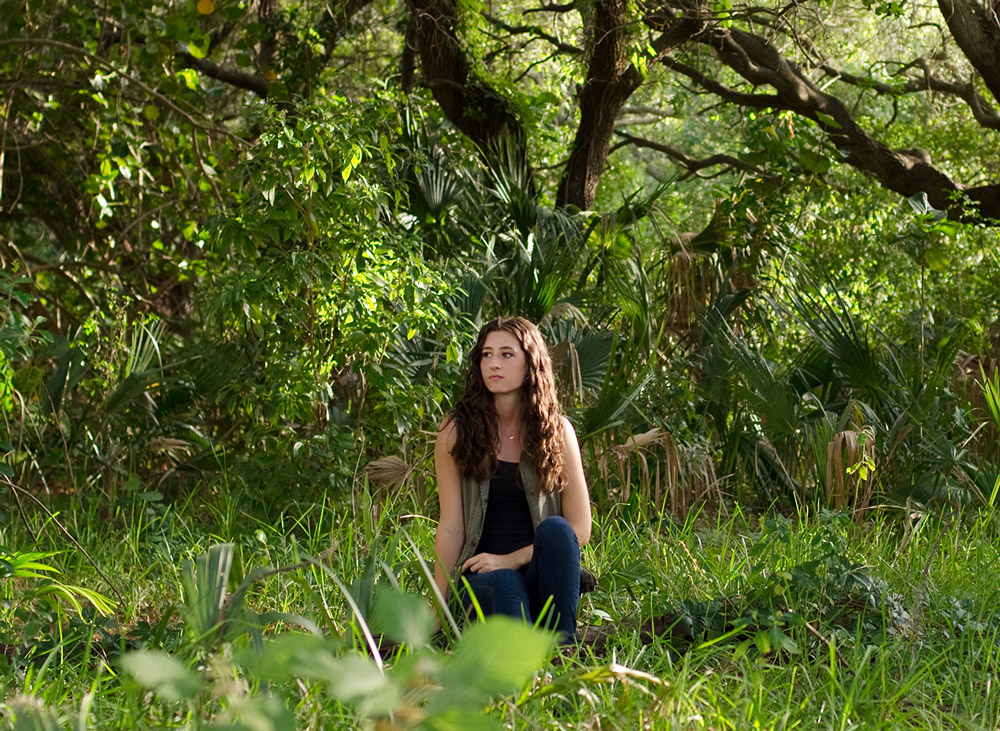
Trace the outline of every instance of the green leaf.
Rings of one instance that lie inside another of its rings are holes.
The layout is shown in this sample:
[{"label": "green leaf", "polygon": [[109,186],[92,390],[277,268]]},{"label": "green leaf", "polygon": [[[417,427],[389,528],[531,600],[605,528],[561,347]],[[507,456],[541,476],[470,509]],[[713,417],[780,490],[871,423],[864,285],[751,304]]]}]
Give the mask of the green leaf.
[{"label": "green leaf", "polygon": [[946,273],[951,268],[949,257],[942,246],[933,245],[924,250],[924,259],[927,266],[932,270],[938,273]]},{"label": "green leaf", "polygon": [[423,599],[413,594],[405,594],[387,585],[380,584],[376,589],[373,626],[376,630],[382,632],[396,642],[404,643],[412,647],[418,647],[427,644],[433,630],[434,620],[429,607]]},{"label": "green leaf", "polygon": [[169,655],[160,651],[140,650],[124,655],[118,662],[120,667],[140,685],[155,692],[166,700],[175,702],[188,701],[194,698],[203,687],[203,682],[197,674]]},{"label": "green leaf", "polygon": [[199,39],[190,41],[188,44],[188,51],[194,58],[202,59],[206,57],[209,49],[209,38],[204,37]]},{"label": "green leaf", "polygon": [[831,116],[822,112],[816,112],[817,119],[824,125],[836,129],[841,129],[842,125],[839,123]]},{"label": "green leaf", "polygon": [[758,631],[755,636],[754,639],[755,644],[759,652],[766,655],[771,649],[771,643],[767,632],[763,631]]},{"label": "green leaf", "polygon": [[472,626],[465,632],[454,653],[453,661],[442,674],[442,683],[457,700],[464,695],[467,702],[483,702],[492,696],[514,692],[527,682],[549,657],[557,640],[554,634],[530,626],[519,620],[503,616],[490,616],[486,621]]},{"label": "green leaf", "polygon": [[176,72],[176,76],[191,90],[197,90],[199,86],[199,80],[197,72],[192,69],[181,69]]},{"label": "green leaf", "polygon": [[800,651],[797,645],[779,626],[775,625],[768,630],[767,636],[771,646],[777,649],[793,654],[796,654]]},{"label": "green leaf", "polygon": [[828,171],[831,165],[830,160],[824,156],[812,150],[804,149],[800,154],[799,161],[806,169],[816,173],[822,174]]},{"label": "green leaf", "polygon": [[926,192],[922,191],[906,199],[913,211],[920,215],[927,215],[932,216],[937,219],[941,219],[947,216],[945,212],[934,207],[930,202]]},{"label": "green leaf", "polygon": [[425,719],[424,726],[435,731],[495,731],[501,727],[497,721],[483,714],[480,710],[456,708],[452,707],[444,710]]},{"label": "green leaf", "polygon": [[355,655],[350,655],[342,658],[329,659],[311,672],[312,677],[324,680],[329,683],[331,694],[340,701],[354,707],[363,713],[374,715],[388,715],[402,700],[402,691],[385,676],[373,662]]},{"label": "green leaf", "polygon": [[298,677],[313,679],[319,677],[326,677],[326,669],[335,663],[334,651],[337,645],[329,639],[309,634],[287,633],[264,643],[262,650],[248,649],[237,655],[237,660],[255,676],[269,682],[283,683]]},{"label": "green leaf", "polygon": [[[289,709],[283,699],[275,695],[268,694],[264,696],[251,697],[245,701],[234,705],[231,711],[240,725],[235,728],[246,729],[253,731],[295,731],[296,726],[294,714]],[[232,725],[220,728],[234,729]]]}]

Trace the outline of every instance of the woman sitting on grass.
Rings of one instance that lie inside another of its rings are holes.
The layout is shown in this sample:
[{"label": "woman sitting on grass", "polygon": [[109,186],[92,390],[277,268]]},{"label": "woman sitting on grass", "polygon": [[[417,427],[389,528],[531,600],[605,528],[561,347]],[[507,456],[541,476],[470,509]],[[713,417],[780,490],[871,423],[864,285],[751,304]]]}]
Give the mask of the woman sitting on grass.
[{"label": "woman sitting on grass", "polygon": [[484,614],[502,614],[536,621],[551,596],[545,624],[560,633],[563,643],[574,643],[580,588],[580,547],[591,538],[591,509],[576,433],[559,408],[550,356],[538,328],[525,318],[496,318],[482,328],[470,356],[465,393],[442,426],[435,444],[435,461],[441,513],[435,543],[436,552],[435,583],[446,597],[450,577],[455,577],[464,606],[471,605],[462,580],[466,580]]}]

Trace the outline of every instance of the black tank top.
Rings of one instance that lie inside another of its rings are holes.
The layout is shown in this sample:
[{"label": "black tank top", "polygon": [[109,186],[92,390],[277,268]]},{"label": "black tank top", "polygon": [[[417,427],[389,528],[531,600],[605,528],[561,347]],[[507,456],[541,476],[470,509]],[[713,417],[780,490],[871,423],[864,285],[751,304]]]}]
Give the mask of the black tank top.
[{"label": "black tank top", "polygon": [[490,481],[489,498],[485,515],[483,532],[475,553],[508,554],[533,543],[534,528],[526,496],[520,481],[518,463],[498,461],[497,469]]}]

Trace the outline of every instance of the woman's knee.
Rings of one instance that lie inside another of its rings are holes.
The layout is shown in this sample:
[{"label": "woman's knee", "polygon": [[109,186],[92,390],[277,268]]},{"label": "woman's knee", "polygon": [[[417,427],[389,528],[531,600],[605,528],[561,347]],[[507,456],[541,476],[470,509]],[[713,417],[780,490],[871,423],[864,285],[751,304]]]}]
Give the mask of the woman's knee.
[{"label": "woman's knee", "polygon": [[560,516],[555,516],[544,519],[538,526],[535,532],[535,542],[537,546],[539,541],[554,541],[558,543],[570,542],[576,545],[577,539],[575,531],[569,521]]},{"label": "woman's knee", "polygon": [[[480,574],[467,574],[465,577],[476,600],[485,614],[501,613],[519,617],[526,612],[528,607],[528,594],[522,575],[515,569],[498,569]],[[465,595],[465,605],[471,608],[472,597]]]}]

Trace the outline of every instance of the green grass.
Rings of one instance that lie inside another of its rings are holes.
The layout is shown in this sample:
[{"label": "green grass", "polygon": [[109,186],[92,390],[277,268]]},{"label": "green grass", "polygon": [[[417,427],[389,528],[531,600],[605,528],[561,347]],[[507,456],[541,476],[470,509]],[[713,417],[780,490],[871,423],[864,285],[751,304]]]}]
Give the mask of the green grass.
[{"label": "green grass", "polygon": [[[269,521],[244,513],[236,498],[195,498],[182,507],[137,501],[116,507],[72,504],[58,516],[115,586],[109,587],[82,551],[70,550],[53,524],[36,515],[0,528],[0,544],[23,551],[63,551],[49,560],[62,572],[57,579],[124,600],[108,618],[87,611],[82,618],[37,578],[0,579],[4,657],[0,659],[3,722],[11,728],[374,728],[439,728],[475,718],[515,728],[811,729],[996,728],[1000,720],[1000,574],[1000,525],[991,513],[943,517],[882,514],[859,526],[843,515],[819,512],[792,518],[701,514],[681,523],[666,517],[652,521],[623,506],[599,512],[593,541],[584,549],[584,563],[599,575],[599,588],[581,600],[581,625],[590,628],[593,643],[505,678],[492,677],[490,654],[507,640],[527,658],[548,642],[493,625],[458,646],[441,638],[422,648],[425,582],[414,546],[429,557],[434,524],[400,492],[379,510],[359,491],[354,500],[305,505]],[[232,543],[233,570],[216,588],[224,598],[257,566],[302,566],[251,580],[244,602],[236,602],[228,622],[196,632],[183,589],[184,566],[218,543]],[[388,652],[381,672],[366,650],[366,631],[381,625],[413,638],[414,647]],[[122,658],[141,647],[156,651],[153,666],[176,673],[169,683],[130,670]],[[263,649],[254,649],[254,622],[264,622]],[[299,623],[313,623],[325,639],[310,636]],[[411,596],[383,591],[395,583]]]}]

